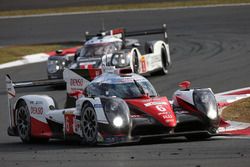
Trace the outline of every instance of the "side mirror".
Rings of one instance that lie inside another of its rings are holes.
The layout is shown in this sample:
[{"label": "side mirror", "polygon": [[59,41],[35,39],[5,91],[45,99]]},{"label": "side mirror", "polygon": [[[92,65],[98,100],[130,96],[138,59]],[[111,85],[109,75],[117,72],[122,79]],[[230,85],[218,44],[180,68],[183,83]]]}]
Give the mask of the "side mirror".
[{"label": "side mirror", "polygon": [[180,83],[179,82],[179,87],[185,90],[189,89],[191,84],[191,82],[189,81],[184,81]]}]

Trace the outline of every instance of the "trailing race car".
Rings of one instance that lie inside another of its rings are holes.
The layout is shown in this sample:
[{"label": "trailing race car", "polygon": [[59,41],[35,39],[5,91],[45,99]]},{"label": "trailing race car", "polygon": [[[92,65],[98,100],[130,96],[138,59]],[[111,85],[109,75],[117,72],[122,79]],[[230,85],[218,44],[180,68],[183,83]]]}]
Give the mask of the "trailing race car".
[{"label": "trailing race car", "polygon": [[[103,68],[101,66],[114,66],[117,68],[123,68],[128,67],[132,69],[134,73],[143,74],[149,73],[152,74],[167,74],[170,67],[171,63],[168,40],[166,27],[165,23],[162,28],[139,31],[128,32],[123,29],[114,29],[110,31],[105,31],[100,33],[96,35],[90,35],[86,32],[86,41],[83,46],[76,51],[75,55],[75,59],[74,63],[63,54],[49,57],[48,62],[48,79],[57,79],[62,78],[62,73],[64,68],[77,69]],[[163,34],[163,40],[154,40],[145,42],[144,48],[141,45],[139,41],[140,40],[127,38],[127,37],[147,35],[153,35],[155,34]]]},{"label": "trailing race car", "polygon": [[[185,136],[190,139],[204,139],[216,134],[220,119],[218,113],[217,104],[213,93],[210,88],[200,89],[189,89],[189,82],[184,82],[180,85],[182,88],[174,93],[173,107],[167,98],[159,96],[149,81],[140,75],[131,73],[132,70],[124,69],[116,70],[110,67],[103,72],[99,69],[77,70],[73,71],[65,69],[64,74],[64,78],[67,84],[67,91],[68,95],[76,97],[74,105],[70,108],[58,109],[54,99],[46,95],[26,95],[18,98],[14,107],[10,107],[10,126],[7,133],[12,136],[19,136],[23,142],[28,143],[34,141],[47,141],[52,138],[65,139],[72,139],[81,141],[87,144],[114,144],[134,141],[138,141],[143,138],[154,137],[181,136]],[[21,87],[21,84],[13,83],[8,75],[6,81],[8,90],[9,102],[11,105],[11,98],[16,95],[14,87]],[[91,82],[82,77],[87,75]],[[22,84],[25,86],[32,83],[31,82]]]}]

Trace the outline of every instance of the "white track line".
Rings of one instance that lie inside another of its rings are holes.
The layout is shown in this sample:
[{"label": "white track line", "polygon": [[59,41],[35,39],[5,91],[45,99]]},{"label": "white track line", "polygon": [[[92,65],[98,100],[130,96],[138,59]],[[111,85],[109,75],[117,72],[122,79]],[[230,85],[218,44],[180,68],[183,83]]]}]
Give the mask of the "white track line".
[{"label": "white track line", "polygon": [[95,11],[77,12],[59,13],[40,14],[28,15],[10,16],[0,16],[0,19],[15,19],[24,18],[41,17],[59,16],[74,15],[91,14],[113,13],[128,12],[146,11],[153,11],[166,10],[170,10],[187,9],[205,8],[223,7],[240,6],[246,6],[250,5],[250,3],[241,3],[237,4],[226,4],[210,5],[194,6],[182,7],[178,7],[160,8],[152,8],[138,9],[120,10],[113,10]]}]

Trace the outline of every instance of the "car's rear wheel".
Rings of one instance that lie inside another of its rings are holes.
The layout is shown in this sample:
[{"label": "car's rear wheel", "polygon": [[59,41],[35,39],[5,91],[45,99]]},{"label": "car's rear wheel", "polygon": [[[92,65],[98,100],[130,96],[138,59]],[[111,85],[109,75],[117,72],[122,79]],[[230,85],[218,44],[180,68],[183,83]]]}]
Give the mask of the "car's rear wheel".
[{"label": "car's rear wheel", "polygon": [[85,103],[82,109],[81,114],[81,127],[82,131],[83,139],[85,143],[91,145],[95,145],[97,142],[98,126],[97,122],[97,118],[95,110],[91,104],[92,103],[86,102],[88,103]]},{"label": "car's rear wheel", "polygon": [[19,136],[24,143],[28,143],[31,142],[31,123],[29,111],[26,102],[22,100],[17,104],[16,113],[16,121],[17,129]]},{"label": "car's rear wheel", "polygon": [[160,75],[164,75],[168,73],[169,72],[170,64],[171,66],[171,61],[170,56],[166,49],[164,45],[162,45],[161,50],[161,58],[162,68],[158,71],[153,74]]},{"label": "car's rear wheel", "polygon": [[133,72],[135,73],[139,73],[139,59],[138,55],[136,51],[134,51],[132,55],[132,64]]},{"label": "car's rear wheel", "polygon": [[24,100],[22,100],[18,102],[16,109],[16,123],[18,134],[21,139],[23,142],[24,143],[44,143],[48,142],[49,138],[41,138],[33,137],[31,134],[31,120],[30,115],[27,104],[26,103]]}]

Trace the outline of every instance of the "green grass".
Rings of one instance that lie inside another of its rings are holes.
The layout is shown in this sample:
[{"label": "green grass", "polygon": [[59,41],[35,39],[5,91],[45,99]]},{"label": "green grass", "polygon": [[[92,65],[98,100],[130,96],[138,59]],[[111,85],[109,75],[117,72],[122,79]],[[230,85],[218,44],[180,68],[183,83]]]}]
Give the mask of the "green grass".
[{"label": "green grass", "polygon": [[35,54],[35,53],[48,52],[53,51],[59,49],[68,48],[69,46],[70,45],[54,44],[45,44],[43,45],[36,45],[18,46],[12,46],[8,47],[0,48],[0,64],[16,60],[21,59],[24,55]]},{"label": "green grass", "polygon": [[54,8],[46,9],[24,10],[20,10],[2,11],[0,12],[0,16],[8,16],[25,15],[42,14],[57,13],[78,12],[98,11],[115,10],[137,9],[150,8],[167,8],[172,7],[193,6],[207,5],[218,4],[225,4],[246,3],[250,3],[250,0],[187,0],[189,1],[181,2],[167,2],[147,3],[126,4],[118,5],[109,5],[93,6],[89,6],[69,7]]},{"label": "green grass", "polygon": [[226,120],[236,121],[250,123],[250,98],[245,98],[247,99],[244,99],[237,101],[233,103],[229,106],[224,109],[222,113],[222,117]]}]

